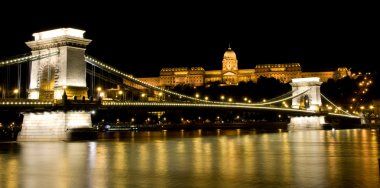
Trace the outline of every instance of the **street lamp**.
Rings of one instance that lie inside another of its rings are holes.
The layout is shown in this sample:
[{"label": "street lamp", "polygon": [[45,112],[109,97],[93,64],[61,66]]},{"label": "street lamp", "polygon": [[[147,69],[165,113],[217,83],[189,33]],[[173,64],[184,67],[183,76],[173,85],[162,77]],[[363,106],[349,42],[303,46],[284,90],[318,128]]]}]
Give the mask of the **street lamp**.
[{"label": "street lamp", "polygon": [[101,87],[97,87],[97,94],[99,96],[97,96],[99,100],[102,96],[100,95],[102,94],[101,90],[102,92],[102,88]]},{"label": "street lamp", "polygon": [[160,102],[162,99],[163,93],[161,92],[158,93],[159,99]]},{"label": "street lamp", "polygon": [[141,100],[145,100],[144,99],[146,96],[145,92],[144,94],[143,92],[141,95]]},{"label": "street lamp", "polygon": [[17,100],[19,91],[17,88],[13,90],[14,95],[15,93],[15,97]]},{"label": "street lamp", "polygon": [[121,90],[119,90],[118,93],[120,96],[121,100],[124,100],[123,95],[123,91]]}]

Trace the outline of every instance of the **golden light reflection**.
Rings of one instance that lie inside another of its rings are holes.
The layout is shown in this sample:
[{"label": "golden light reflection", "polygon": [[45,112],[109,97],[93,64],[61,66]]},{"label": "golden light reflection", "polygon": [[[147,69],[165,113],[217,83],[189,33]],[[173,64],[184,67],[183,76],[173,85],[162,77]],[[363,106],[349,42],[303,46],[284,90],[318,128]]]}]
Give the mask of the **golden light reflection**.
[{"label": "golden light reflection", "polygon": [[[168,171],[168,157],[169,153],[167,151],[167,146],[165,142],[161,142],[155,142],[154,147],[155,152],[156,150],[156,154],[151,155],[152,159],[154,158],[156,162],[154,164],[154,168],[153,170],[158,174],[165,176]],[[165,186],[163,185],[158,185],[158,187]]]},{"label": "golden light reflection", "polygon": [[[130,140],[85,142],[29,143],[22,143],[14,150],[1,150],[0,161],[1,166],[0,177],[0,187],[31,187],[31,185],[40,185],[44,181],[44,186],[51,187],[128,187],[132,185],[138,185],[142,187],[176,187],[180,185],[186,187],[243,187],[247,185],[254,187],[275,183],[281,186],[294,185],[305,187],[317,185],[324,187],[349,187],[355,183],[360,183],[360,187],[379,187],[378,174],[379,135],[377,130],[362,129],[346,130],[317,130],[265,133],[241,130],[239,135],[236,130],[221,131],[211,132],[204,131],[202,136],[198,135],[198,130],[191,132],[181,131],[175,132],[167,131],[168,140],[164,140],[162,132],[155,132],[151,133],[141,132],[135,132],[136,142],[128,142]],[[121,138],[127,136],[120,134]],[[186,136],[183,140],[182,133]]]}]

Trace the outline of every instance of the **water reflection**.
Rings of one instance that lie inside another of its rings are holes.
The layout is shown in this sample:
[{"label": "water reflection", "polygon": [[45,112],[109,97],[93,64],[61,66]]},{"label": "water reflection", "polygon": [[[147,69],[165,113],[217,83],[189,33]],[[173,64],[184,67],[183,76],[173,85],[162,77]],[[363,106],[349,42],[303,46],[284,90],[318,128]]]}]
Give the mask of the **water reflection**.
[{"label": "water reflection", "polygon": [[104,133],[97,142],[34,142],[0,143],[0,187],[8,188],[19,187],[124,187],[222,187],[379,187],[379,168],[377,159],[379,155],[378,133],[367,129],[353,129],[351,130],[312,131],[303,131],[268,133],[260,133],[250,130],[215,130],[135,132]]}]

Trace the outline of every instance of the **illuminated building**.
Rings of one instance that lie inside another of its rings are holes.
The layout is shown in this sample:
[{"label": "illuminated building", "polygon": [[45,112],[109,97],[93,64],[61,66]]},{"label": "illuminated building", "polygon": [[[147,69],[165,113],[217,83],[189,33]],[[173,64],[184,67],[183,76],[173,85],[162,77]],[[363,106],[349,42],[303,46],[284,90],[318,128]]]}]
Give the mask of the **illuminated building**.
[{"label": "illuminated building", "polygon": [[[177,85],[186,84],[197,86],[202,86],[210,82],[219,82],[223,85],[236,85],[240,82],[246,82],[251,81],[256,82],[259,77],[275,78],[284,83],[289,83],[294,78],[315,77],[319,77],[322,82],[325,82],[329,79],[339,79],[351,75],[350,70],[344,67],[340,67],[335,71],[311,72],[303,72],[299,63],[273,64],[258,64],[252,69],[238,69],[238,60],[235,52],[229,47],[225,52],[223,57],[221,70],[206,70],[202,67],[193,67],[189,68],[185,67],[169,68],[162,68],[159,77],[153,77],[139,78],[139,79],[155,86],[164,87],[172,87]],[[126,80],[125,84],[129,84]]]}]

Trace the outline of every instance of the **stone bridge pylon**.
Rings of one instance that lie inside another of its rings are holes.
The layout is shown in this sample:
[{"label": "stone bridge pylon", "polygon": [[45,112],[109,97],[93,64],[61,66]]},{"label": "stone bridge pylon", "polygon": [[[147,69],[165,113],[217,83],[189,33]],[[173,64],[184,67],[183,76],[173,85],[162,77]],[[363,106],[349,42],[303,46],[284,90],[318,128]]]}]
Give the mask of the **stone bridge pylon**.
[{"label": "stone bridge pylon", "polygon": [[[66,92],[68,99],[87,97],[86,72],[85,52],[86,46],[92,41],[83,37],[85,31],[71,28],[61,28],[32,34],[34,35],[34,41],[25,42],[32,49],[32,55],[49,54],[45,58],[33,60],[31,64],[30,84],[28,98],[29,99],[49,100],[62,99],[62,95]],[[69,140],[72,133],[76,130],[90,129],[92,125],[90,112],[82,111],[68,111],[56,110],[54,111],[28,112],[23,113],[24,117],[23,120],[22,129],[17,137],[17,141],[39,141],[62,140]]]},{"label": "stone bridge pylon", "polygon": [[291,116],[290,121],[288,128],[289,130],[294,129],[322,129],[326,124],[324,115],[319,114],[320,110],[322,104],[321,99],[320,87],[322,83],[319,77],[309,77],[305,78],[300,78],[292,79],[292,82],[290,84],[292,87],[293,92],[292,96],[297,96],[292,99],[292,108],[296,109],[300,109],[313,111],[318,112],[314,115],[302,116]]}]

